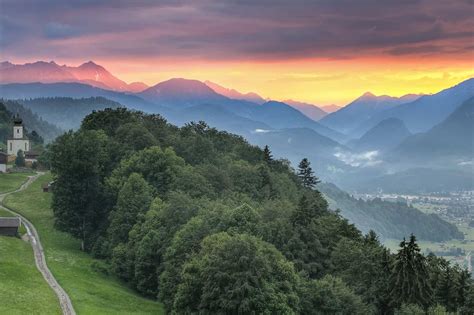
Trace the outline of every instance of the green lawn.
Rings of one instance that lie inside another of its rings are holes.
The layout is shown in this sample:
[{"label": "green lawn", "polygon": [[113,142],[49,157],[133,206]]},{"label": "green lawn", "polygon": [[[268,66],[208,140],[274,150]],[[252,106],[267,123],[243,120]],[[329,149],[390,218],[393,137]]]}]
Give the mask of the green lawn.
[{"label": "green lawn", "polygon": [[59,303],[55,294],[49,287],[35,265],[32,248],[29,243],[15,237],[0,236],[0,314],[61,314]]},{"label": "green lawn", "polygon": [[32,173],[0,173],[0,193],[3,193],[12,191],[18,188],[27,180],[28,176],[35,175]]},{"label": "green lawn", "polygon": [[115,278],[94,270],[93,265],[96,261],[87,254],[80,251],[80,242],[66,233],[57,231],[53,226],[53,215],[50,208],[51,194],[42,192],[41,184],[51,180],[50,175],[43,175],[25,191],[8,196],[5,200],[5,204],[27,217],[36,226],[44,248],[48,266],[62,287],[67,291],[78,314],[163,314],[162,304],[141,297]]}]

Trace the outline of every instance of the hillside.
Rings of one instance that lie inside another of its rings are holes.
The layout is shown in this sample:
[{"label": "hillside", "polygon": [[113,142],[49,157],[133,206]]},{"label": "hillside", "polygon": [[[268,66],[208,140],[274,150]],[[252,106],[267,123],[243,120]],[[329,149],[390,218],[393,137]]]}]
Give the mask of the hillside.
[{"label": "hillside", "polygon": [[83,118],[95,110],[102,110],[106,108],[112,108],[123,107],[123,105],[105,98],[101,97],[80,98],[60,97],[50,97],[48,98],[24,99],[17,101],[22,105],[37,114],[48,122],[52,122],[64,130],[77,129],[80,125]]},{"label": "hillside", "polygon": [[395,148],[398,145],[404,140],[412,134],[409,131],[401,120],[393,118],[389,118],[380,122],[379,124],[365,133],[360,139],[351,141],[350,146],[352,148],[359,151],[364,151],[373,150],[384,151]]},{"label": "hillside", "polygon": [[322,124],[336,130],[347,134],[353,136],[350,131],[375,115],[386,110],[396,107],[401,104],[406,103],[418,98],[418,95],[406,95],[400,98],[383,95],[381,96],[376,96],[369,92],[367,92],[349,104],[335,112],[328,115],[321,120]]},{"label": "hillside", "polygon": [[463,103],[451,114],[443,121],[426,132],[414,135],[408,138],[397,147],[391,154],[391,155],[403,160],[426,160],[430,159],[443,160],[450,158],[462,161],[472,160],[474,157],[474,96]]},{"label": "hillside", "polygon": [[443,90],[433,95],[425,95],[416,100],[382,112],[367,120],[361,123],[353,131],[355,136],[362,134],[383,120],[391,117],[400,119],[404,122],[409,130],[413,133],[425,132],[444,120],[460,106],[465,101],[474,96],[474,77],[460,83],[452,87]]},{"label": "hillside", "polygon": [[[336,211],[332,211],[322,194],[313,188],[317,181],[307,161],[302,161],[296,173],[285,160],[275,159],[270,151],[251,146],[241,137],[211,128],[203,122],[188,124],[179,128],[159,117],[117,108],[95,112],[87,116],[78,130],[60,136],[50,148],[54,185],[52,205],[56,227],[67,234],[88,253],[100,259],[105,268],[127,283],[139,293],[162,302],[166,312],[187,313],[234,313],[248,301],[257,312],[307,314],[314,311],[321,312],[325,309],[312,295],[300,290],[301,286],[324,286],[335,277],[344,277],[336,287],[325,287],[324,294],[334,294],[343,290],[347,295],[334,298],[342,305],[351,299],[350,311],[363,315],[382,308],[392,311],[396,308],[385,303],[381,306],[372,300],[387,297],[379,286],[397,275],[397,270],[391,267],[399,258],[383,248],[374,232],[364,235]],[[366,213],[373,224],[385,235],[400,237],[415,231],[426,239],[429,228],[440,231],[434,237],[442,240],[460,236],[456,228],[434,216],[425,216],[405,206],[375,202],[368,204],[368,209],[349,209],[360,215]],[[344,267],[347,261],[352,267],[355,260],[364,262],[365,273],[362,281],[360,272]],[[242,287],[254,294],[234,297],[232,292]],[[290,130],[296,137],[307,130]],[[436,264],[429,265],[435,272],[443,272]],[[335,145],[331,139],[321,138],[329,146]],[[49,240],[57,242],[64,238],[53,237]],[[416,240],[412,235],[410,241],[413,247]],[[212,303],[217,300],[223,301],[219,306]],[[77,286],[77,282],[70,282],[69,287]],[[94,301],[94,295],[87,296]],[[55,264],[60,269],[63,264]]]},{"label": "hillside", "polygon": [[330,209],[340,209],[342,215],[357,226],[362,232],[366,233],[370,230],[373,230],[384,239],[400,239],[412,233],[422,240],[426,240],[438,242],[453,239],[462,239],[463,235],[455,226],[442,220],[436,215],[431,215],[425,214],[418,210],[405,204],[385,201],[378,199],[368,201],[358,200],[354,198],[334,185],[330,184],[321,184],[319,187],[320,191],[328,198]]},{"label": "hillside", "polygon": [[0,95],[6,99],[22,99],[37,98],[60,97],[85,98],[96,97],[104,97],[108,99],[119,103],[132,109],[141,110],[147,112],[159,111],[159,106],[155,104],[148,102],[137,96],[125,93],[112,91],[91,86],[87,84],[77,83],[52,83],[48,84],[40,83],[26,83],[24,84],[16,83],[4,84],[0,85]]},{"label": "hillside", "polygon": [[292,100],[286,100],[283,102],[295,108],[307,116],[315,121],[318,121],[327,115],[329,114],[319,107],[315,105],[302,102],[300,102]]},{"label": "hillside", "polygon": [[[108,314],[112,315],[119,314],[163,314],[162,304],[141,297],[108,273],[103,262],[94,259],[80,250],[79,241],[66,233],[61,232],[54,227],[55,222],[51,206],[52,194],[42,192],[41,186],[51,181],[51,176],[47,174],[42,176],[24,191],[10,195],[4,201],[6,205],[30,220],[37,229],[43,245],[47,264],[52,273],[70,297],[77,314]],[[32,288],[32,299],[36,300],[38,295],[45,297],[46,293],[42,291],[42,287],[39,285]],[[53,305],[43,299],[42,303],[49,303],[42,307],[52,308],[59,302],[53,297]],[[28,307],[30,301],[23,301],[27,304],[21,307]],[[32,260],[29,267],[35,267]],[[43,278],[40,283],[45,283]],[[14,298],[23,297],[21,295]],[[45,315],[50,313],[45,311]]]},{"label": "hillside", "polygon": [[17,114],[21,117],[24,123],[27,134],[30,134],[34,131],[47,142],[51,141],[63,132],[61,129],[50,123],[44,120],[35,113],[34,113],[17,102],[8,100],[0,100],[0,143],[6,143],[6,140],[10,135],[12,128],[12,117]]}]

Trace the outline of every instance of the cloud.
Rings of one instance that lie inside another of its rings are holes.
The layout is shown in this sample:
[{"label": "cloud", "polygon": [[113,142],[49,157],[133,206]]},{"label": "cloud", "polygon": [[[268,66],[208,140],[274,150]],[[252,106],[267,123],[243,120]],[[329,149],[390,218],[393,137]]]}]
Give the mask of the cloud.
[{"label": "cloud", "polygon": [[343,151],[339,151],[334,154],[335,157],[346,164],[355,167],[366,167],[375,166],[383,162],[378,159],[379,153],[378,151],[369,151],[361,153],[355,154],[349,152]]},{"label": "cloud", "polygon": [[54,39],[67,38],[75,36],[78,32],[75,28],[70,25],[54,22],[49,22],[51,23],[47,23],[44,29],[44,34],[47,38]]},{"label": "cloud", "polygon": [[[471,16],[474,5],[470,1],[416,0],[383,1],[369,0],[350,1],[308,0],[213,1],[209,0],[195,1],[126,1],[122,0],[108,1],[61,1],[57,0],[41,1],[3,0],[1,13],[1,35],[9,34],[7,40],[1,40],[2,46],[8,42],[8,48],[3,54],[14,56],[29,54],[25,47],[34,47],[41,52],[77,58],[86,55],[91,58],[99,56],[124,57],[163,57],[220,60],[273,60],[317,57],[328,58],[345,58],[376,55],[416,55],[429,53],[444,54],[442,47],[449,47],[455,40],[457,53],[469,53],[473,36],[474,22]],[[22,31],[15,27],[11,20],[23,21]]]}]

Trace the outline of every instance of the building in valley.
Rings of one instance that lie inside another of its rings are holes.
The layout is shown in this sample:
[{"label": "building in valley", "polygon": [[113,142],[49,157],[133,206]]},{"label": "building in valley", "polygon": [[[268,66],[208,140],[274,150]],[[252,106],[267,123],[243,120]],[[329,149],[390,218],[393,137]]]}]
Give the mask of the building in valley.
[{"label": "building in valley", "polygon": [[7,236],[16,236],[18,233],[19,228],[21,224],[20,218],[16,217],[0,217],[0,235]]},{"label": "building in valley", "polygon": [[30,151],[30,140],[27,138],[22,119],[18,116],[14,118],[13,134],[11,138],[7,140],[7,154],[11,156],[16,156],[21,149],[24,153]]}]

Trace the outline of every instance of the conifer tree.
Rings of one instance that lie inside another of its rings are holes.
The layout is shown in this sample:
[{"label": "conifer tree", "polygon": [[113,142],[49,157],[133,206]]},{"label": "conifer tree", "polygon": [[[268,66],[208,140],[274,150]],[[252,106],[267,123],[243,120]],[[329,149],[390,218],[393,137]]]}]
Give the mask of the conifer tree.
[{"label": "conifer tree", "polygon": [[268,145],[265,145],[263,152],[264,154],[264,161],[268,164],[269,164],[273,161],[273,157]]},{"label": "conifer tree", "polygon": [[298,167],[298,171],[297,175],[301,180],[304,188],[314,188],[316,184],[320,182],[318,178],[315,176],[313,171],[307,158],[303,158]]},{"label": "conifer tree", "polygon": [[448,311],[455,311],[457,308],[458,293],[457,288],[458,285],[455,273],[451,267],[447,266],[447,268],[442,272],[437,285],[435,295],[436,293],[436,298],[438,302],[446,307]]},{"label": "conifer tree", "polygon": [[429,274],[426,259],[420,252],[420,248],[416,242],[416,237],[412,234],[408,242],[404,239],[400,244],[400,249],[396,255],[392,269],[390,278],[392,306],[398,307],[404,304],[411,304],[420,305],[426,307],[430,305],[432,297],[432,290],[429,281]]}]

